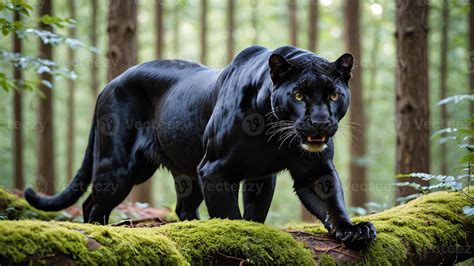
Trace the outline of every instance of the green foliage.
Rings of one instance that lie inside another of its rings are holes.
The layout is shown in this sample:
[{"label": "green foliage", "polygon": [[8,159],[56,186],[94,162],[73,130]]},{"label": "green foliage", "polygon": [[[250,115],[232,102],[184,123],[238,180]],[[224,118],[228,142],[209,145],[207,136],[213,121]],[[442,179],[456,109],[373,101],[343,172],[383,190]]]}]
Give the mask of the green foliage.
[{"label": "green foliage", "polygon": [[[25,0],[1,0],[0,5],[0,28],[4,36],[14,35],[18,38],[26,40],[28,36],[33,36],[40,39],[43,43],[56,46],[59,45],[65,45],[72,49],[81,48],[85,48],[95,52],[95,48],[90,48],[78,40],[68,38],[50,31],[35,29],[33,24],[43,23],[41,24],[49,25],[53,28],[75,27],[75,21],[67,18],[65,19],[58,17],[49,15],[45,15],[38,19],[30,19],[32,7]],[[63,77],[73,79],[77,78],[75,73],[65,68],[61,67],[55,62],[29,55],[11,53],[2,48],[0,51],[0,86],[3,90],[7,91],[23,89],[30,90],[34,89],[37,84],[41,83],[47,87],[52,88],[53,84],[46,80],[40,80],[33,78],[28,78],[16,81],[10,76],[5,73],[4,68],[13,67],[24,69],[34,69],[38,74],[49,73],[55,78]],[[20,21],[16,21],[11,18],[14,11],[20,12],[24,18]]]},{"label": "green foliage", "polygon": [[[464,152],[458,160],[460,174],[456,176],[436,175],[424,173],[419,173],[401,174],[397,177],[414,177],[426,181],[430,181],[430,185],[424,186],[414,182],[399,182],[395,184],[398,186],[406,186],[414,188],[421,193],[397,199],[398,201],[403,202],[410,200],[424,194],[439,190],[453,190],[463,193],[467,198],[471,200],[471,205],[474,198],[463,191],[464,186],[469,189],[471,182],[474,178],[473,170],[474,168],[474,147],[473,143],[474,137],[473,124],[474,116],[469,117],[471,118],[465,120],[462,127],[453,127],[440,129],[433,134],[433,138],[439,138],[439,143],[454,142],[458,148]],[[442,100],[437,103],[440,105],[451,103],[457,104],[464,100],[474,101],[474,95],[455,95]],[[465,214],[470,215],[472,207],[468,206],[465,206]]]},{"label": "green foliage", "polygon": [[21,199],[5,190],[3,187],[0,187],[0,220],[21,220],[25,219],[42,220],[52,220],[57,218],[61,215],[59,213],[51,212],[44,212],[36,209],[32,207],[23,199]]}]

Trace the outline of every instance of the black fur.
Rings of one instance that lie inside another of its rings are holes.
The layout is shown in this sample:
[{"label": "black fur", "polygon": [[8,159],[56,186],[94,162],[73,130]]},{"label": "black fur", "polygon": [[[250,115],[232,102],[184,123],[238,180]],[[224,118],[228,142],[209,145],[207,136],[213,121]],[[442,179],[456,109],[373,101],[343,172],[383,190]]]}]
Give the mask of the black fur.
[{"label": "black fur", "polygon": [[[199,218],[197,209],[204,199],[211,217],[265,221],[275,188],[275,174],[288,168],[294,180],[294,190],[306,208],[323,222],[335,237],[353,245],[366,244],[375,239],[375,229],[371,223],[352,224],[345,209],[342,188],[333,163],[333,145],[332,136],[336,133],[339,121],[346,113],[350,98],[348,87],[353,58],[347,53],[332,63],[309,52],[292,47],[282,47],[272,51],[263,47],[253,46],[244,50],[223,70],[213,70],[198,64],[177,60],[165,60],[153,61],[132,67],[108,84],[98,99],[88,147],[83,163],[72,183],[63,192],[51,197],[38,197],[32,189],[26,190],[25,197],[34,207],[49,211],[62,209],[73,204],[84,192],[87,184],[92,183],[92,193],[83,204],[85,222],[107,223],[111,210],[125,199],[134,185],[146,181],[161,164],[169,169],[174,175],[178,199],[176,211],[181,220]],[[243,218],[238,207],[238,189],[243,180],[244,213]]]}]

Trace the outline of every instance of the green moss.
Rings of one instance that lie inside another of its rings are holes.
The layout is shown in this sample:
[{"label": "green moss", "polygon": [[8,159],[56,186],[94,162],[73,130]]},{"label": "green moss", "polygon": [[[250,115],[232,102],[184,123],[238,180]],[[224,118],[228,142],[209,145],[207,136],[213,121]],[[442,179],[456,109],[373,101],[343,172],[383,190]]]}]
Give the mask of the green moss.
[{"label": "green moss", "polygon": [[335,259],[330,255],[324,253],[319,256],[319,265],[324,266],[333,266],[337,265],[337,263]]},{"label": "green moss", "polygon": [[65,255],[72,259],[76,264],[87,265],[116,265],[120,264],[127,265],[188,265],[176,248],[175,244],[167,238],[159,234],[144,233],[142,229],[119,228],[115,227],[90,225],[60,222],[24,221],[0,221],[0,258],[9,259],[17,263],[28,261],[28,256],[45,256],[53,254]]},{"label": "green moss", "polygon": [[51,220],[56,218],[60,215],[56,212],[45,212],[34,208],[29,205],[24,199],[20,198],[4,189],[3,187],[0,187],[0,220],[13,220],[28,219],[47,220]]},{"label": "green moss", "polygon": [[207,221],[189,221],[166,225],[156,229],[164,234],[177,243],[178,247],[187,260],[197,265],[209,264],[213,257],[220,254],[245,259],[247,262],[258,265],[313,265],[312,254],[300,243],[295,240],[288,234],[278,229],[257,223],[245,221],[236,221],[216,219],[212,219]]},{"label": "green moss", "polygon": [[[451,192],[435,192],[414,200],[404,205],[401,205],[383,212],[363,217],[359,217],[352,219],[356,223],[363,221],[369,221],[375,224],[377,232],[377,238],[375,242],[362,252],[363,258],[360,263],[366,265],[403,265],[408,254],[416,256],[421,256],[429,251],[435,253],[440,246],[455,246],[464,242],[470,230],[474,230],[474,219],[463,214],[462,207],[472,204],[467,198],[459,193]],[[316,233],[327,232],[322,226],[304,226],[299,229],[309,232]]]},{"label": "green moss", "polygon": [[213,259],[221,255],[244,259],[249,263],[259,265],[313,265],[311,252],[285,232],[278,229],[252,222],[211,219],[207,221],[196,221],[176,223],[154,228],[128,228],[59,222],[25,221],[0,221],[0,259],[11,260],[16,263],[27,262],[29,256],[45,256],[51,254],[66,255],[78,264],[125,264],[184,265],[190,263],[194,265],[209,264]]}]

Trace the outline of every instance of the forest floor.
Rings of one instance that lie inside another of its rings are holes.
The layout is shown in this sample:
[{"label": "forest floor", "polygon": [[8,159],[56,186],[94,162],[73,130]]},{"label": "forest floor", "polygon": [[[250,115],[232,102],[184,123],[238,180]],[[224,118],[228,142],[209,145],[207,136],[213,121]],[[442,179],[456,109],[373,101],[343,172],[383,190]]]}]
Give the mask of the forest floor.
[{"label": "forest floor", "polygon": [[[6,221],[0,221],[0,264],[37,263],[58,264],[156,264],[199,265],[218,264],[241,265],[245,264],[268,265],[309,265],[313,264],[332,265],[338,264],[393,265],[417,264],[427,265],[443,263],[450,264],[468,259],[473,257],[474,233],[474,218],[463,213],[462,208],[471,203],[468,198],[457,192],[440,192],[432,193],[380,213],[354,218],[354,222],[370,221],[374,223],[378,233],[376,242],[361,250],[354,250],[329,236],[324,228],[319,224],[305,224],[282,229],[252,222],[215,219],[200,221],[170,222],[165,219],[170,213],[151,210],[136,210],[137,206],[122,205],[123,210],[153,216],[127,220],[106,226],[56,221],[66,219],[63,213],[46,213],[33,209],[22,199],[0,188],[0,218]],[[68,210],[73,213],[79,214],[81,212]]]}]

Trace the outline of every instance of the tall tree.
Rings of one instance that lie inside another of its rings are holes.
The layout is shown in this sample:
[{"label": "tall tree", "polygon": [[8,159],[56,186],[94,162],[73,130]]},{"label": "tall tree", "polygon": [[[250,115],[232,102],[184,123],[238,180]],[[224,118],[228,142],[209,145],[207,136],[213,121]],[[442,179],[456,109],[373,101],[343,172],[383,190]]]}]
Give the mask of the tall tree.
[{"label": "tall tree", "polygon": [[[74,158],[75,118],[74,110],[75,98],[75,81],[69,78],[68,83],[68,89],[69,89],[66,108],[67,110],[67,134],[66,138],[67,142],[66,149],[66,171],[67,179],[70,180],[72,179],[74,168]],[[74,64],[75,56],[74,49],[70,48],[69,47],[67,55],[69,63],[69,68],[71,71],[75,71],[75,62]],[[76,21],[76,5],[75,0],[69,0],[68,4],[69,8],[70,18]],[[76,27],[69,27],[69,34],[70,38],[76,39]]]},{"label": "tall tree", "polygon": [[[474,94],[474,0],[471,0],[470,3],[469,24],[469,35],[470,42],[469,40],[470,52],[470,70],[469,74],[470,84],[470,88],[469,92],[470,94]],[[470,107],[471,115],[473,115],[474,113],[474,101],[469,101],[471,102]]]},{"label": "tall tree", "polygon": [[308,38],[308,50],[313,52],[317,52],[318,32],[318,23],[319,15],[318,0],[310,0],[309,9],[309,17]]},{"label": "tall tree", "polygon": [[[109,61],[108,78],[110,80],[114,78],[123,72],[128,68],[137,63],[137,8],[136,1],[122,0],[114,0],[108,10],[108,26],[107,30],[109,39],[107,57]],[[133,188],[129,199],[133,201],[147,202],[151,202],[151,189],[144,183]]]},{"label": "tall tree", "polygon": [[251,19],[251,23],[253,31],[253,38],[252,42],[254,45],[258,44],[258,6],[259,0],[254,0],[250,1],[252,8]]},{"label": "tall tree", "polygon": [[[22,114],[22,85],[20,81],[22,80],[22,71],[20,67],[14,67],[14,77],[16,84],[16,89],[13,96],[13,120],[15,125],[13,135],[13,183],[15,188],[19,189],[23,189],[24,185],[23,176],[23,138],[22,121],[23,123]],[[15,34],[13,34],[13,52],[21,54],[22,50],[22,43],[20,38]],[[19,11],[14,11],[14,21],[21,22],[21,16]]]},{"label": "tall tree", "polygon": [[[44,96],[39,98],[38,122],[44,126],[43,129],[38,131],[38,152],[37,175],[42,178],[38,188],[40,191],[49,194],[54,194],[55,190],[54,186],[55,174],[55,168],[53,134],[53,90],[44,83],[43,81],[39,86],[39,90]],[[52,46],[40,40],[39,43],[39,54],[42,59],[52,60],[53,55]],[[47,15],[52,15],[53,9],[52,0],[43,0],[40,4],[40,10],[39,8],[40,17]],[[52,84],[52,75],[44,71],[41,75],[41,79],[46,81]],[[52,31],[52,27],[50,25],[40,22],[39,27],[41,30]]]},{"label": "tall tree", "polygon": [[173,51],[175,58],[179,58],[180,44],[180,34],[181,10],[181,4],[177,2],[174,6],[173,13]]},{"label": "tall tree", "polygon": [[111,80],[133,65],[137,63],[137,7],[135,1],[123,0],[116,0],[112,2],[111,1],[108,12],[108,25],[107,29],[109,41],[107,56],[109,62],[108,75],[108,80]]},{"label": "tall tree", "polygon": [[[365,190],[366,176],[366,167],[360,163],[366,154],[366,142],[365,138],[366,120],[363,107],[362,78],[362,69],[361,64],[357,64],[352,71],[352,77],[350,81],[351,99],[350,110],[349,115],[351,135],[354,137],[350,147],[350,184],[352,189],[350,195],[350,202],[352,206],[363,207],[367,200],[367,191]],[[347,51],[353,54],[354,58],[360,62],[361,58],[360,29],[360,4],[359,0],[346,0],[344,9],[345,17],[344,21],[345,39],[345,46]]]},{"label": "tall tree", "polygon": [[235,0],[228,0],[227,13],[227,62],[229,62],[233,59],[234,53],[234,39],[235,21],[235,17],[234,19],[235,13]]},{"label": "tall tree", "polygon": [[[408,174],[415,172],[429,172],[430,166],[429,136],[430,132],[428,125],[430,120],[429,107],[429,102],[427,53],[427,28],[428,4],[424,1],[396,0],[396,38],[397,54],[396,81],[396,124],[397,132],[396,161],[396,173]],[[406,196],[416,193],[415,189],[400,186],[397,190],[397,196]],[[402,181],[415,182],[425,185],[429,183],[412,177],[402,178]]]},{"label": "tall tree", "polygon": [[155,18],[156,22],[155,21],[156,29],[156,58],[159,59],[163,58],[164,38],[164,30],[163,17],[164,11],[163,13],[164,7],[164,3],[162,0],[158,0],[158,2],[156,6],[155,14]]},{"label": "tall tree", "polygon": [[200,25],[200,60],[202,64],[206,64],[207,56],[207,16],[208,4],[208,0],[201,0],[201,4]]},{"label": "tall tree", "polygon": [[[97,60],[98,58],[97,53],[92,53],[92,57],[91,74],[91,89],[92,95],[94,102],[97,97],[99,88],[98,89],[99,84],[98,77],[98,69]],[[96,47],[98,46],[97,37],[97,22],[98,0],[91,0],[92,4],[91,16],[91,25],[90,34],[91,43],[92,47]]]},{"label": "tall tree", "polygon": [[[440,81],[439,96],[441,100],[447,97],[447,68],[448,38],[449,9],[447,1],[444,1],[442,11],[442,34],[441,38],[440,61]],[[441,143],[441,150],[440,154],[441,158],[441,174],[446,175],[447,173],[447,147],[446,143]],[[446,127],[446,123],[448,119],[448,115],[446,105],[441,105],[441,115],[440,120],[442,129]]]},{"label": "tall tree", "polygon": [[290,37],[290,41],[291,45],[296,46],[297,46],[297,35],[298,31],[297,26],[297,9],[296,0],[289,0],[288,3],[289,21]]}]

